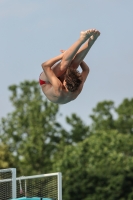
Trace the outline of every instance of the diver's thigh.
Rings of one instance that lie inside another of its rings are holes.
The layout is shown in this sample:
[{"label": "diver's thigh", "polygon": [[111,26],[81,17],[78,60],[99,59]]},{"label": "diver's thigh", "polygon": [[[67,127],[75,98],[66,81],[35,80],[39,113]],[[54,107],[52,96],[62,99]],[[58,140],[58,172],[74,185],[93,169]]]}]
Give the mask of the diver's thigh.
[{"label": "diver's thigh", "polygon": [[44,81],[48,81],[48,79],[44,71],[40,74],[40,79]]}]

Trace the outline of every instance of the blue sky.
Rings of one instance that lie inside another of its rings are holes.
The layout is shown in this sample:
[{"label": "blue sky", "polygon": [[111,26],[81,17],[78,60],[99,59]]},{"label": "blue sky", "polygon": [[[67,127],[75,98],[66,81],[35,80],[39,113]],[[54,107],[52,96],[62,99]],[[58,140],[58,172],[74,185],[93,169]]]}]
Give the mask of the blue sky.
[{"label": "blue sky", "polygon": [[[9,100],[10,94],[7,87],[12,84],[18,84],[25,80],[38,80],[38,77],[42,70],[41,67],[41,63],[46,60],[59,54],[60,49],[66,49],[79,38],[80,31],[95,28],[101,32],[101,35],[96,42],[86,57],[85,60],[90,67],[90,74],[86,82],[83,90],[79,97],[74,101],[64,105],[60,106],[60,112],[65,116],[69,116],[73,113],[77,113],[86,123],[89,123],[89,116],[96,105],[99,101],[108,100],[112,100],[115,102],[116,106],[120,104],[124,98],[133,98],[133,0],[81,0],[18,0],[0,0],[0,72],[0,117],[7,116],[5,115],[13,110]],[[63,124],[63,119],[59,118]]]}]

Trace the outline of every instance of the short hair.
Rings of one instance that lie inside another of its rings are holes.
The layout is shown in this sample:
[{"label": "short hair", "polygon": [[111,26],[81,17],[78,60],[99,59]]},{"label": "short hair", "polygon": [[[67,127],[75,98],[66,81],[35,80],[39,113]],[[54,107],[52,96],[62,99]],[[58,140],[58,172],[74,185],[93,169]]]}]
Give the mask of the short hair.
[{"label": "short hair", "polygon": [[79,86],[81,83],[82,82],[81,75],[78,70],[75,69],[71,67],[68,67],[65,74],[64,80],[66,81],[66,85],[67,89],[71,92],[75,92],[79,87]]}]

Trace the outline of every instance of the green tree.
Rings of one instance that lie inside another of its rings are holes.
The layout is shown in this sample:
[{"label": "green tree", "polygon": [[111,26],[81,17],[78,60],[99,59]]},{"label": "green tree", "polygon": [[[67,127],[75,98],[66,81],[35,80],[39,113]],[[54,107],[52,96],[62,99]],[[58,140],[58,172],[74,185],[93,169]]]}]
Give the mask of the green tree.
[{"label": "green tree", "polygon": [[116,108],[116,110],[118,117],[116,121],[116,126],[120,133],[121,132],[125,134],[133,134],[133,98],[131,99],[126,99],[128,98],[124,99],[122,103]]},{"label": "green tree", "polygon": [[89,126],[85,125],[85,124],[80,117],[79,117],[75,114],[73,113],[70,117],[66,117],[66,121],[71,127],[69,136],[70,140],[70,141],[75,143],[79,142],[83,140],[87,137],[89,136]]},{"label": "green tree", "polygon": [[15,160],[15,164],[21,174],[31,174],[49,172],[51,169],[51,158],[53,153],[56,149],[56,145],[60,140],[61,136],[57,133],[60,126],[56,121],[56,116],[58,113],[58,109],[59,109],[58,105],[52,103],[47,101],[41,94],[40,87],[38,83],[34,81],[27,81],[20,83],[20,85],[13,85],[8,88],[12,92],[10,99],[14,107],[14,111],[7,116],[6,118],[2,118],[1,123],[1,130],[0,135],[2,142],[8,146],[10,151],[14,156]]},{"label": "green tree", "polygon": [[69,117],[66,117],[66,123],[70,126],[70,130],[68,131],[64,130],[66,129],[61,128],[60,131],[60,132],[62,136],[62,139],[59,144],[58,142],[57,148],[57,152],[55,152],[56,154],[56,161],[54,159],[54,163],[55,162],[61,161],[59,160],[63,157],[64,153],[64,150],[65,146],[75,146],[79,143],[78,142],[82,141],[89,136],[89,126],[86,125],[82,120],[82,119],[75,114],[73,114]]},{"label": "green tree", "polygon": [[100,102],[95,106],[97,107],[93,108],[93,112],[90,116],[92,120],[91,129],[92,133],[93,132],[96,130],[106,130],[115,129],[115,125],[113,117],[113,113],[115,108],[114,107],[114,102],[112,101],[102,101],[104,102]]},{"label": "green tree", "polygon": [[66,121],[71,127],[70,131],[65,130],[57,121],[57,117],[59,114],[59,106],[48,101],[41,92],[38,82],[34,81],[25,81],[17,85],[13,85],[9,87],[11,94],[10,100],[14,108],[13,112],[9,113],[6,118],[2,118],[1,123],[1,128],[0,135],[2,142],[8,146],[10,151],[13,155],[15,159],[14,166],[21,175],[50,172],[52,169],[51,160],[53,156],[56,151],[60,154],[63,149],[59,149],[56,145],[60,143],[64,146],[68,144],[73,145],[87,137],[89,133],[89,127],[85,125],[83,121],[75,114],[72,114],[71,117],[66,117]]},{"label": "green tree", "polygon": [[[88,138],[74,146],[69,145],[65,147],[64,152],[59,160],[58,154],[54,159],[53,163],[53,171],[61,171],[63,175],[63,198],[67,200],[71,199],[78,200],[112,200],[133,200],[133,192],[132,188],[133,176],[133,136],[128,134],[126,135],[121,134],[115,131],[108,131],[107,133],[104,131],[100,131],[92,134]],[[56,161],[58,157],[58,162]]]},{"label": "green tree", "polygon": [[0,169],[9,168],[13,167],[14,163],[14,161],[13,157],[8,148],[9,147],[4,144],[0,143]]},{"label": "green tree", "polygon": [[116,108],[113,101],[107,101],[99,102],[93,110],[93,112],[90,116],[92,120],[91,129],[91,131],[92,133],[98,130],[107,130],[105,131],[112,130],[116,130],[121,133],[126,134],[133,134],[133,98],[131,99],[124,99],[121,104],[117,107]]}]

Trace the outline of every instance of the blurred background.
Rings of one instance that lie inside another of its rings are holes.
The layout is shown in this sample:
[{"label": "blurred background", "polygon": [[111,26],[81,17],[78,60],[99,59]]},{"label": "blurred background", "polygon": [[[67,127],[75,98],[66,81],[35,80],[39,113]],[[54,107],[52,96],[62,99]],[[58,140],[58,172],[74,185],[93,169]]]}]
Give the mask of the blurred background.
[{"label": "blurred background", "polygon": [[[104,199],[115,200],[115,199],[128,200],[133,199],[133,192],[132,188],[133,176],[133,89],[133,39],[132,35],[133,29],[133,0],[114,0],[108,1],[102,0],[64,1],[58,0],[54,1],[32,0],[15,1],[4,0],[0,0],[0,76],[0,155],[1,159],[0,164],[0,168],[17,167],[19,175],[28,175],[56,171],[61,171],[63,174],[63,194],[65,199],[104,200]],[[64,105],[55,105],[49,102],[42,93],[38,81],[40,73],[42,72],[41,63],[59,54],[61,49],[67,49],[78,39],[80,32],[91,28],[96,28],[102,33],[84,60],[90,66],[90,72],[82,92],[76,100]]]}]

